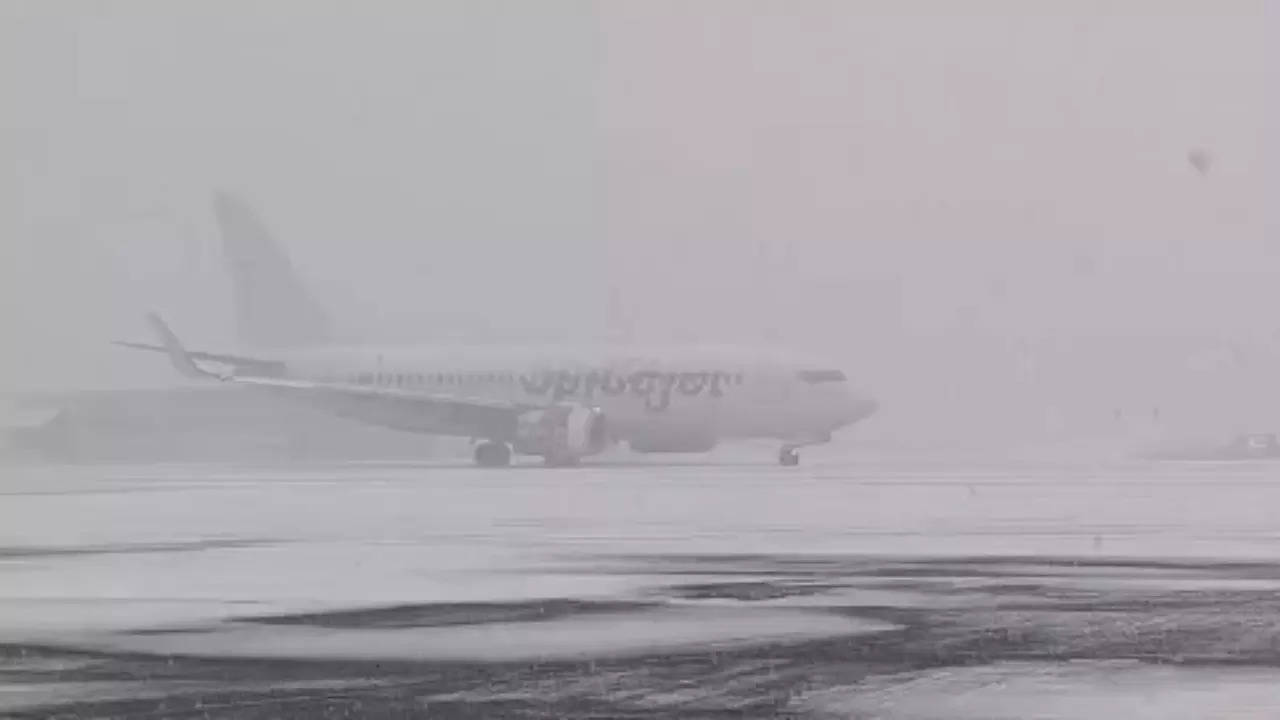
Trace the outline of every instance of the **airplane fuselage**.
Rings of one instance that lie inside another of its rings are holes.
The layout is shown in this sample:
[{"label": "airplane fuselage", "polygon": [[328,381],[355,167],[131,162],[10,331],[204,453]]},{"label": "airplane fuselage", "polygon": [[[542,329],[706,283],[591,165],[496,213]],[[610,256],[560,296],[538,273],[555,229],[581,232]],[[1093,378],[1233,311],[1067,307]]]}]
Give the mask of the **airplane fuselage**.
[{"label": "airplane fuselage", "polygon": [[[761,350],[719,347],[659,349],[613,348],[513,348],[504,346],[450,347],[331,348],[296,351],[279,357],[286,378],[326,383],[375,386],[401,390],[531,406],[570,403],[600,408],[608,419],[611,435],[642,451],[705,451],[721,440],[745,438],[773,438],[798,442],[821,441],[835,430],[869,416],[876,408],[874,399],[852,388],[843,374],[828,364]],[[444,423],[435,432],[454,435]]]}]

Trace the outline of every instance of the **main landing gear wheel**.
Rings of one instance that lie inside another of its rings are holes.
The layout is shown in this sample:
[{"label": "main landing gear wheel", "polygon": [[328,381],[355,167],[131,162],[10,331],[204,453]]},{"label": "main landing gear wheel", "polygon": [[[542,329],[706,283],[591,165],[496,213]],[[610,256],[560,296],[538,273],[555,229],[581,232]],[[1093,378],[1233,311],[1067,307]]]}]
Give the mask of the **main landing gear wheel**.
[{"label": "main landing gear wheel", "polygon": [[798,466],[800,459],[798,448],[785,447],[779,451],[779,464],[786,467]]},{"label": "main landing gear wheel", "polygon": [[501,442],[485,441],[476,446],[474,456],[476,464],[482,467],[505,467],[511,464],[511,451],[507,444]]}]

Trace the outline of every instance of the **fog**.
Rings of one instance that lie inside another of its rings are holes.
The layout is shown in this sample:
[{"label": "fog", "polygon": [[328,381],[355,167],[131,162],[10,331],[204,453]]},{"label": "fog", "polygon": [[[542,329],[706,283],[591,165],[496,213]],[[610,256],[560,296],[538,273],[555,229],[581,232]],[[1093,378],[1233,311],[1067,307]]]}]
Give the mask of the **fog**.
[{"label": "fog", "polygon": [[784,346],[831,355],[881,401],[881,414],[854,432],[854,446],[913,448],[1098,441],[1126,444],[1150,434],[1216,434],[1280,428],[1274,371],[1280,364],[1280,255],[1264,199],[1274,61],[1266,46],[1274,23],[1264,2],[1096,3],[929,2],[329,3],[278,0],[266,3],[6,2],[0,5],[0,120],[3,337],[0,376],[8,389],[130,387],[173,383],[160,363],[110,348],[108,340],[145,334],[140,314],[159,308],[199,347],[233,347],[232,313],[208,202],[216,188],[236,190],[259,209],[349,338],[457,342],[737,342]]},{"label": "fog", "polygon": [[1264,0],[969,0],[646,0],[633,2],[0,0],[0,592],[0,711],[34,716],[655,717],[1051,717],[1280,716],[1280,514],[1280,249],[1274,205],[1277,15]]}]

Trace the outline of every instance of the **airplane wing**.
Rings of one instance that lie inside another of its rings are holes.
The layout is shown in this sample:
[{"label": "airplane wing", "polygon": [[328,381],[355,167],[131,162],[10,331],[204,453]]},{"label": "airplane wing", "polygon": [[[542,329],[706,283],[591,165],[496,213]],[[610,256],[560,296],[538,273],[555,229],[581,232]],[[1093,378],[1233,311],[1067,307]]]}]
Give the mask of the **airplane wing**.
[{"label": "airplane wing", "polygon": [[224,382],[253,387],[320,406],[338,415],[404,431],[461,435],[511,441],[515,439],[519,414],[534,407],[465,398],[415,392],[408,390],[351,384],[331,383],[248,376],[218,376]]},{"label": "airplane wing", "polygon": [[[355,384],[288,379],[280,377],[215,372],[202,367],[198,362],[205,359],[222,361],[229,356],[189,352],[158,315],[150,314],[148,319],[161,342],[160,346],[145,346],[140,349],[160,348],[167,353],[172,364],[184,376],[256,388],[319,405],[336,414],[391,428],[415,432],[467,435],[497,440],[515,440],[519,414],[541,407],[414,391],[407,389]],[[125,346],[134,347],[142,344],[132,343]]]},{"label": "airplane wing", "polygon": [[[189,351],[188,355],[195,361],[205,361],[221,363],[235,366],[237,371],[244,370],[263,375],[281,375],[285,367],[284,363],[276,360],[270,360],[243,356],[195,351]],[[111,343],[122,347],[153,352],[167,353],[168,349],[162,345],[158,345],[118,340]]]}]

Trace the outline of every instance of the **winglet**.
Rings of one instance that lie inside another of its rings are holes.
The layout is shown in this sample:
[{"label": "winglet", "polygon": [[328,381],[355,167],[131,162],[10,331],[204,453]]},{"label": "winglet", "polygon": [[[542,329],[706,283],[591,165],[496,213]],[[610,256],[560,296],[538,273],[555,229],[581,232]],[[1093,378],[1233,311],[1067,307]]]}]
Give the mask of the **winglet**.
[{"label": "winglet", "polygon": [[183,375],[190,378],[218,378],[216,375],[200,368],[191,357],[180,341],[159,315],[155,313],[148,313],[147,319],[165,349],[173,366]]}]

